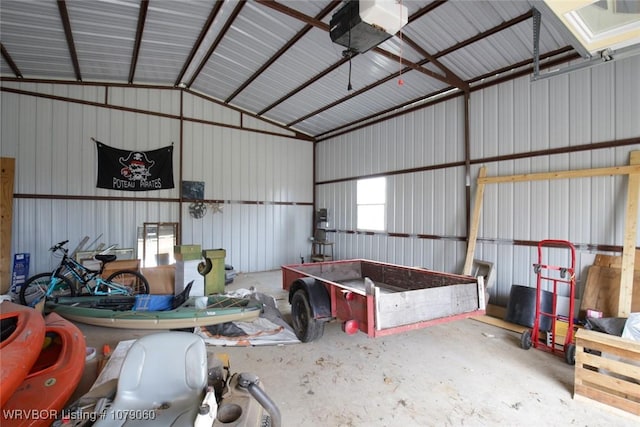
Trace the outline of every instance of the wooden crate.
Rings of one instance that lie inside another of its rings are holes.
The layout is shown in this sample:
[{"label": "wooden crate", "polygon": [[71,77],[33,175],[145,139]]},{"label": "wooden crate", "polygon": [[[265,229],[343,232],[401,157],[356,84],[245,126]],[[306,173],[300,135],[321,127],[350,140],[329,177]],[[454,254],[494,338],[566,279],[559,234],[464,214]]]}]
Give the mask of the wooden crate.
[{"label": "wooden crate", "polygon": [[139,271],[140,267],[140,259],[128,259],[126,260],[116,260],[111,262],[106,265],[102,275],[102,277],[107,278],[112,274],[119,270],[130,270]]},{"label": "wooden crate", "polygon": [[640,342],[589,330],[579,329],[576,335],[576,357],[574,391],[574,397],[582,396],[636,415],[640,415]]},{"label": "wooden crate", "polygon": [[175,282],[175,265],[163,265],[159,266],[146,268],[141,268],[141,272],[148,281],[150,289],[150,294],[174,294]]}]

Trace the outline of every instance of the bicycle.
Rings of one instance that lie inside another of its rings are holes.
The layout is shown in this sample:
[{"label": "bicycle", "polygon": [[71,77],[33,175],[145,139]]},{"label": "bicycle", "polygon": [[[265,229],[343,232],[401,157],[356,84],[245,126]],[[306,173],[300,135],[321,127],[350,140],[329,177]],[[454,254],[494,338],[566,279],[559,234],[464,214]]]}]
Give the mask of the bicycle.
[{"label": "bicycle", "polygon": [[99,270],[93,270],[83,265],[68,255],[68,249],[64,246],[69,242],[67,240],[58,243],[49,249],[53,254],[62,255],[61,263],[51,272],[41,273],[31,277],[22,285],[19,294],[21,304],[33,307],[43,299],[48,300],[53,300],[57,297],[83,295],[106,296],[113,295],[130,296],[149,293],[149,286],[145,277],[136,271],[130,270],[118,270],[105,279],[101,277],[106,264],[117,259],[115,255],[98,254],[93,258],[101,262]]}]

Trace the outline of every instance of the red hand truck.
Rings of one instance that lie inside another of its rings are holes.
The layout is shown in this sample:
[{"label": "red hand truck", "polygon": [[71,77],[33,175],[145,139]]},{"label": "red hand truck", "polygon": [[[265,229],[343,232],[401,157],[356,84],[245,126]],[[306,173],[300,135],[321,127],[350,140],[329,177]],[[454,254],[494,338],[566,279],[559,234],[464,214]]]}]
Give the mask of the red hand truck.
[{"label": "red hand truck", "polygon": [[[533,328],[523,332],[521,338],[521,345],[522,349],[528,349],[532,346],[559,355],[563,355],[566,362],[571,365],[575,365],[575,356],[576,348],[573,342],[574,326],[573,318],[574,308],[575,283],[575,248],[573,244],[564,240],[543,240],[538,243],[538,263],[533,264],[537,279],[536,307]],[[556,266],[543,263],[543,247],[560,248],[567,248],[570,252],[570,266]],[[557,315],[557,303],[559,286],[569,286],[569,315],[565,317]],[[542,286],[544,281],[552,283],[552,312],[546,312],[541,309]],[[567,323],[566,334],[564,342],[557,342],[557,322]],[[549,319],[551,324],[550,330],[546,332],[545,340],[541,340],[540,327],[544,319]]]}]

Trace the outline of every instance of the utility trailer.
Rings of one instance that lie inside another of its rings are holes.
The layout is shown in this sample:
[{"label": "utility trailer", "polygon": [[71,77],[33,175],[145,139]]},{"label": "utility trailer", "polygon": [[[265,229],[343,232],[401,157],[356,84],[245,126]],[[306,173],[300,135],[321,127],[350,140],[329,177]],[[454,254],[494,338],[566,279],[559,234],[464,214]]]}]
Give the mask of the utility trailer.
[{"label": "utility trailer", "polygon": [[484,280],[482,276],[476,277],[439,272],[416,267],[409,267],[362,259],[356,259],[282,266],[283,288],[288,291],[294,330],[301,341],[309,342],[322,337],[325,322],[335,319],[340,320],[346,333],[353,334],[359,330],[371,337],[384,336],[485,313],[485,299]]}]

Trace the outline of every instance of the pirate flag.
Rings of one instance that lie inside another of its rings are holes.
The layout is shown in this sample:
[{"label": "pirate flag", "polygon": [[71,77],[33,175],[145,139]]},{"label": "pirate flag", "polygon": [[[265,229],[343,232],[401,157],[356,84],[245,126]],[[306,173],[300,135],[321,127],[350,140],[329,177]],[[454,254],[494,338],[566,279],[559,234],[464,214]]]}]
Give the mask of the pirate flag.
[{"label": "pirate flag", "polygon": [[132,151],[122,150],[110,147],[96,140],[98,161],[97,187],[116,190],[135,191],[147,191],[174,188],[173,173],[173,163],[172,159],[173,147],[169,146],[151,151]]}]

